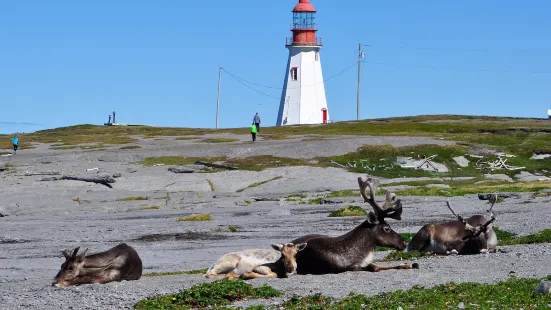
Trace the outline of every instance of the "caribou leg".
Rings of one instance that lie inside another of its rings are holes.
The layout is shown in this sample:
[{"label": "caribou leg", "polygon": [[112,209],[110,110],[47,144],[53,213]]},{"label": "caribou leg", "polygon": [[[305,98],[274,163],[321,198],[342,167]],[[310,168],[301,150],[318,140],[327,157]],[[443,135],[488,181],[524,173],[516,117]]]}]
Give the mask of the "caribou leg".
[{"label": "caribou leg", "polygon": [[409,264],[393,266],[379,266],[372,264],[368,265],[365,269],[367,271],[373,272],[377,272],[386,270],[397,269],[401,270],[406,269],[419,269],[419,264],[417,263],[412,263],[414,264]]},{"label": "caribou leg", "polygon": [[254,268],[252,272],[247,272],[242,275],[242,278],[245,280],[251,279],[268,277],[271,278],[278,278],[278,275],[269,268],[270,267],[264,266],[259,266]]}]

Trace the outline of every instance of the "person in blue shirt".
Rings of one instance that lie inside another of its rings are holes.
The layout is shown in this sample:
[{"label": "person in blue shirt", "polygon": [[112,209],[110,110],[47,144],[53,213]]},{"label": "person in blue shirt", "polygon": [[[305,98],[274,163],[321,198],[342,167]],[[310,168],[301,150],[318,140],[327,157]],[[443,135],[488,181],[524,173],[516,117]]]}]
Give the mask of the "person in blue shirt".
[{"label": "person in blue shirt", "polygon": [[11,140],[13,144],[14,153],[16,153],[18,148],[19,140],[17,136],[15,136],[11,138]]},{"label": "person in blue shirt", "polygon": [[258,112],[257,112],[254,117],[253,119],[253,123],[252,124],[256,126],[256,131],[259,132],[260,126],[260,122],[261,124],[260,118],[258,114]]}]

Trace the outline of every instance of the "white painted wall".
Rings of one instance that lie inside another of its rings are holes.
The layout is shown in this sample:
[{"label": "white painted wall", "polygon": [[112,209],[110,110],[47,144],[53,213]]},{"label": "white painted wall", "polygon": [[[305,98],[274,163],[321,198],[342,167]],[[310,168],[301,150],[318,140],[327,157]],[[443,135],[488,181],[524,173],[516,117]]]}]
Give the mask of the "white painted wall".
[{"label": "white painted wall", "polygon": [[[320,46],[288,46],[289,52],[289,56],[280,104],[276,126],[303,124],[318,124],[323,122],[322,108],[327,108],[326,98],[321,65]],[[298,79],[292,81],[291,70],[294,67],[298,67]],[[316,52],[318,52],[318,57],[316,61]],[[330,119],[328,111],[328,120]]]}]

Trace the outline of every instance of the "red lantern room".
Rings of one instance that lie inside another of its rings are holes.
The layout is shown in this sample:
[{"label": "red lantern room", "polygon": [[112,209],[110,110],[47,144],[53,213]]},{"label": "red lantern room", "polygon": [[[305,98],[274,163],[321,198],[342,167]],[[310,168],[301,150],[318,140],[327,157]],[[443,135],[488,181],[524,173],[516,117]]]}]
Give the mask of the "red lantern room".
[{"label": "red lantern room", "polygon": [[317,27],[315,19],[316,19],[316,11],[314,7],[310,2],[310,0],[299,0],[299,1],[293,10],[293,22],[291,28],[293,34],[293,38],[287,38],[286,45],[308,45],[321,46],[321,38],[316,38]]}]

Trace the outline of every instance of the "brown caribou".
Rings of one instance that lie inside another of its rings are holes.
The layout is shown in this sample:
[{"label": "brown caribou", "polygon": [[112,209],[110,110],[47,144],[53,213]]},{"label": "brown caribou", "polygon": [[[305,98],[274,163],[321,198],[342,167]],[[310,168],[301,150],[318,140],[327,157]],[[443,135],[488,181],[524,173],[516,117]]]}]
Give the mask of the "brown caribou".
[{"label": "brown caribou", "polygon": [[489,220],[485,215],[477,214],[465,219],[454,211],[449,201],[446,204],[457,220],[447,222],[440,224],[428,224],[422,227],[412,239],[408,246],[408,251],[414,251],[425,252],[433,254],[458,254],[463,255],[484,253],[488,252],[492,253],[496,251],[496,247],[498,241],[492,225],[495,219],[492,209],[497,200],[497,195],[492,194],[489,199],[492,206],[487,211],[489,215]]},{"label": "brown caribou", "polygon": [[286,243],[288,244],[273,244],[271,249],[252,249],[228,253],[220,257],[206,272],[204,277],[211,278],[226,278],[232,280],[239,278],[245,279],[245,280],[264,277],[279,278],[286,278],[287,276],[296,274],[297,264],[295,258],[298,252],[302,251],[307,245],[306,243],[298,244]]},{"label": "brown caribou", "polygon": [[137,280],[141,278],[142,274],[142,262],[136,251],[126,243],[122,243],[106,251],[86,256],[87,249],[77,256],[80,247],[76,247],[71,255],[66,251],[61,251],[66,260],[61,266],[60,270],[55,277],[54,286],[66,287],[74,285],[98,283],[96,284],[102,284],[114,281],[131,280]]},{"label": "brown caribou", "polygon": [[[401,251],[406,248],[407,242],[402,236],[394,231],[384,219],[389,218],[401,221],[402,207],[401,201],[390,191],[386,189],[386,201],[381,205],[375,201],[375,192],[379,185],[379,179],[358,177],[360,192],[365,201],[374,209],[368,213],[368,218],[358,226],[344,235],[333,237],[318,234],[303,236],[290,242],[297,244],[307,242],[308,246],[302,251],[297,254],[297,274],[319,274],[340,273],[350,271],[368,271],[375,272],[392,269],[419,269],[418,264],[382,267],[372,264],[376,246],[393,248]],[[369,198],[365,192],[368,187],[370,191]]]}]

